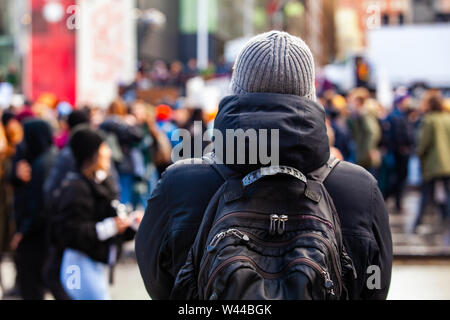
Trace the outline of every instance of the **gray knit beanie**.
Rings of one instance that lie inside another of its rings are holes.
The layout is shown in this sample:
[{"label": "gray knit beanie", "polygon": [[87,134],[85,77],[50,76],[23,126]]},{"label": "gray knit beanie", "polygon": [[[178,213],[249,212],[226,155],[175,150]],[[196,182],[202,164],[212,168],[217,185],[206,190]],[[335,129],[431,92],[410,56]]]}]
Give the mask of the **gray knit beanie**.
[{"label": "gray knit beanie", "polygon": [[299,38],[291,35],[285,32],[273,31],[253,37],[242,50],[239,55],[236,62],[231,83],[231,89],[234,94],[255,93],[273,93],[297,95],[311,100],[316,102],[315,77],[315,73],[314,60],[311,51],[305,42]]}]

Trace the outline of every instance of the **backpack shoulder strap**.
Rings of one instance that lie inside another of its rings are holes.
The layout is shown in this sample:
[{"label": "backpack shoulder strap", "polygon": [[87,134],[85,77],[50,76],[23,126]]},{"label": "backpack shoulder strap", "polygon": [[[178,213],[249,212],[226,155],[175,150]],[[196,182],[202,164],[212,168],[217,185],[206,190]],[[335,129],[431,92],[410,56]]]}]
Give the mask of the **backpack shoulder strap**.
[{"label": "backpack shoulder strap", "polygon": [[219,192],[223,192],[225,201],[227,202],[231,202],[242,198],[244,189],[241,180],[241,174],[234,171],[227,166],[223,164],[217,163],[215,153],[211,153],[202,158],[202,160],[210,165],[222,178],[227,185],[225,189],[219,189],[218,193]]},{"label": "backpack shoulder strap", "polygon": [[210,164],[215,171],[221,176],[224,181],[226,181],[233,178],[239,177],[239,175],[234,171],[227,166],[223,164],[219,164],[216,160],[216,156],[214,153],[210,153],[206,155],[202,158],[202,159],[205,163]]},{"label": "backpack shoulder strap", "polygon": [[331,156],[327,163],[325,165],[318,169],[308,174],[308,175],[311,179],[321,183],[324,183],[328,177],[331,173],[341,161],[333,156]]}]

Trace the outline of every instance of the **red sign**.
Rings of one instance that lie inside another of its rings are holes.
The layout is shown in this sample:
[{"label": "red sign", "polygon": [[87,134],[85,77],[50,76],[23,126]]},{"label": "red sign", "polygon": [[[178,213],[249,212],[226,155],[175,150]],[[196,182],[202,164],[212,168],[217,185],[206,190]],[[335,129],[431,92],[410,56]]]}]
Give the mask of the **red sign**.
[{"label": "red sign", "polygon": [[35,101],[42,93],[51,93],[57,96],[58,99],[74,104],[76,95],[76,30],[67,26],[67,22],[72,13],[68,10],[69,6],[75,5],[75,0],[31,0],[32,20],[30,48],[26,63],[26,76],[28,85],[27,92],[28,97]]}]

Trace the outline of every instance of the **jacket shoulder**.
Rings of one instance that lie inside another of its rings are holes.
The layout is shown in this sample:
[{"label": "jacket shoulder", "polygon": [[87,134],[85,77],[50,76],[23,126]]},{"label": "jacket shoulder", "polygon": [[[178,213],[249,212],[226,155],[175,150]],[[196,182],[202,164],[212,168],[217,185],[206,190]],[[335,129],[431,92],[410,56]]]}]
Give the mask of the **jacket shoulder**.
[{"label": "jacket shoulder", "polygon": [[369,184],[377,184],[377,182],[373,175],[367,171],[367,170],[362,167],[358,165],[343,161],[337,166],[335,170],[338,174],[343,176],[343,177],[356,179],[360,182],[365,182]]},{"label": "jacket shoulder", "polygon": [[187,159],[185,160],[181,160],[170,166],[166,170],[163,174],[163,178],[171,180],[172,179],[180,180],[181,179],[193,179],[193,175],[195,175],[195,179],[202,177],[204,175],[208,176],[213,175],[219,176],[218,174],[212,166],[211,163],[204,159]]},{"label": "jacket shoulder", "polygon": [[384,206],[384,201],[380,195],[376,179],[366,170],[359,166],[345,162],[341,162],[336,168],[325,182],[325,186],[331,197],[336,207],[338,213],[341,219],[343,229],[352,230],[352,232],[361,232],[370,236],[374,214],[379,214],[378,212],[374,212],[374,208],[376,208]]}]

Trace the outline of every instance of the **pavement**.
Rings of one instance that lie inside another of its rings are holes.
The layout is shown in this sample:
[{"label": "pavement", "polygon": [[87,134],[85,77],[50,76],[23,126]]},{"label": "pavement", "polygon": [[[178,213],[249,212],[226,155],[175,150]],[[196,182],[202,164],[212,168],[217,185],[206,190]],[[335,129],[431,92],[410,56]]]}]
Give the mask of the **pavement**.
[{"label": "pavement", "polygon": [[419,260],[413,260],[395,261],[394,263],[388,300],[450,300],[450,260],[427,260],[421,259]]},{"label": "pavement", "polygon": [[[136,262],[133,250],[134,244],[129,242],[124,249],[124,254],[120,263],[116,266],[115,273],[115,279],[114,284],[110,286],[110,293],[112,300],[151,300],[147,293]],[[5,292],[13,287],[16,273],[13,262],[10,258],[7,258],[2,262],[0,270],[2,277]],[[19,297],[11,297],[5,300],[19,300]],[[49,294],[45,295],[47,300],[52,300],[52,296]],[[0,300],[2,299],[3,295],[1,288],[0,289]]]},{"label": "pavement", "polygon": [[406,195],[403,202],[403,212],[396,215],[392,201],[388,201],[387,205],[390,216],[390,220],[394,249],[394,256],[398,259],[428,259],[432,258],[445,259],[450,259],[450,231],[449,226],[444,224],[441,217],[435,209],[430,207],[425,216],[422,224],[418,229],[416,234],[411,232],[415,219],[417,215],[420,201],[420,193],[416,191],[409,191]]}]

